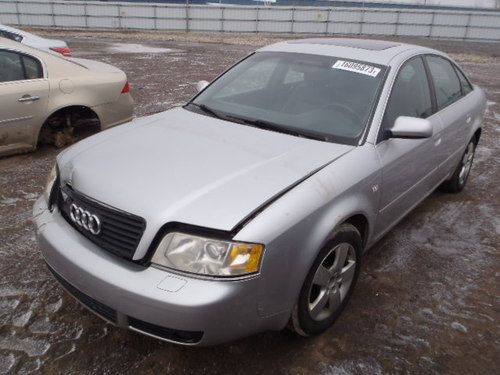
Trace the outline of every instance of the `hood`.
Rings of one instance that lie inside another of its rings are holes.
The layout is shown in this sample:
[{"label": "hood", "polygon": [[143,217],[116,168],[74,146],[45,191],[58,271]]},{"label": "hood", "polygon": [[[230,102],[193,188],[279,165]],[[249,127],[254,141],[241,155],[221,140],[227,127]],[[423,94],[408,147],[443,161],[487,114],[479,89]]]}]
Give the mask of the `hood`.
[{"label": "hood", "polygon": [[149,243],[161,226],[169,222],[176,222],[229,231],[255,210],[304,177],[351,150],[353,146],[322,142],[236,124],[197,114],[181,108],[177,108],[105,131],[76,144],[61,155],[58,160],[62,181],[70,180],[73,188],[103,203],[146,218],[147,228],[140,244]]}]

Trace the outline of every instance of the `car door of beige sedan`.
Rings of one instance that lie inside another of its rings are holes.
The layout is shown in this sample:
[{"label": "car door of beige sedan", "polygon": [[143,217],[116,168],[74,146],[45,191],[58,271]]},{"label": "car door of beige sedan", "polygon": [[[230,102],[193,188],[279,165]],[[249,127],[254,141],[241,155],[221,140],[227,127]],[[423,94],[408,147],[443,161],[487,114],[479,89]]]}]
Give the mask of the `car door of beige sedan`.
[{"label": "car door of beige sedan", "polygon": [[28,151],[36,147],[38,132],[46,117],[49,94],[49,84],[41,62],[34,57],[15,51],[0,49],[0,155],[6,155],[24,150]]}]

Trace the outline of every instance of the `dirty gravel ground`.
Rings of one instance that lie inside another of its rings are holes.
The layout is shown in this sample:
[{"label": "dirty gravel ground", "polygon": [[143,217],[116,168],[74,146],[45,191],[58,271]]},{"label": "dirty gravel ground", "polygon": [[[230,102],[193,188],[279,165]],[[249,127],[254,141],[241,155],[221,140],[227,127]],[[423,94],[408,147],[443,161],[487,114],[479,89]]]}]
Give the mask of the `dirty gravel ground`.
[{"label": "dirty gravel ground", "polygon": [[[413,41],[445,50],[458,59],[473,81],[485,88],[489,101],[485,127],[469,182],[464,192],[458,195],[434,193],[372,249],[365,258],[359,282],[350,303],[334,327],[320,337],[308,339],[298,338],[288,331],[263,333],[234,343],[212,348],[185,348],[165,343],[108,325],[80,306],[62,290],[46,269],[36,244],[31,220],[31,206],[42,191],[46,176],[58,151],[51,148],[44,148],[35,153],[0,159],[0,373],[46,373],[118,374],[129,373],[244,374],[267,373],[296,375],[301,374],[498,374],[500,363],[499,290],[500,186],[500,44],[431,41],[426,39]],[[87,32],[45,33],[54,36],[64,35],[78,57],[92,58],[117,65],[128,73],[136,103],[136,116],[144,116],[181,104],[195,92],[194,83],[201,79],[211,79],[259,45],[278,39],[270,36],[207,34],[101,34],[97,39]],[[166,48],[172,51],[153,50]]]}]

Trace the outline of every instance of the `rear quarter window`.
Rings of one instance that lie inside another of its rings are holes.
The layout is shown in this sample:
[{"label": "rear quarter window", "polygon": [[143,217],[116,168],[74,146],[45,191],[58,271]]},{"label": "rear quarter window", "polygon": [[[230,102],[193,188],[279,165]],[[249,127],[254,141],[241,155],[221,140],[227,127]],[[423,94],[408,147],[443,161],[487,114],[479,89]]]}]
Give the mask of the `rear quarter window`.
[{"label": "rear quarter window", "polygon": [[473,89],[473,88],[469,81],[462,72],[457,66],[454,66],[456,71],[459,78],[460,83],[462,88],[462,92],[464,96],[471,92]]},{"label": "rear quarter window", "polygon": [[25,72],[26,79],[36,79],[43,78],[43,72],[42,67],[39,61],[34,58],[27,56],[23,55],[22,58],[24,64]]},{"label": "rear quarter window", "polygon": [[462,87],[454,67],[451,62],[444,58],[437,56],[426,56],[429,68],[434,85],[438,110],[442,109],[459,99],[462,95]]}]

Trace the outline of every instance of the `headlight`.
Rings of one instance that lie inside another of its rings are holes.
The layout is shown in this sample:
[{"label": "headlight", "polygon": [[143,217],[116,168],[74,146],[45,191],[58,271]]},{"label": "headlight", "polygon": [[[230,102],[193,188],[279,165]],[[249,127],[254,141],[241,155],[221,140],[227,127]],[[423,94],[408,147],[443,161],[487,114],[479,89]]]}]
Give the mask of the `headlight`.
[{"label": "headlight", "polygon": [[49,203],[51,191],[57,178],[57,167],[55,163],[53,167],[54,168],[52,168],[48,177],[47,180],[44,192],[44,196],[45,200]]},{"label": "headlight", "polygon": [[177,232],[173,232],[166,235],[159,244],[152,259],[152,263],[182,271],[204,275],[213,276],[239,276],[258,272],[259,270],[264,248],[262,244],[255,244],[226,241],[192,235]]}]

